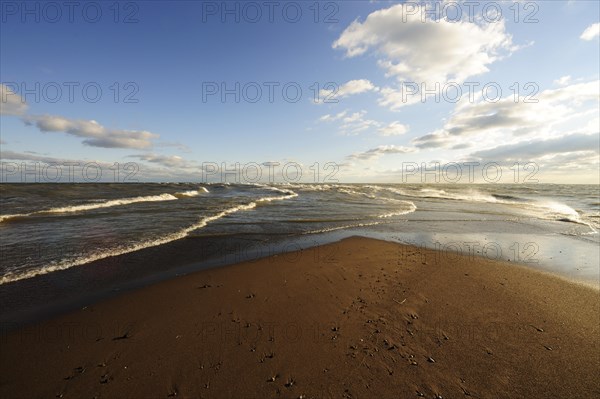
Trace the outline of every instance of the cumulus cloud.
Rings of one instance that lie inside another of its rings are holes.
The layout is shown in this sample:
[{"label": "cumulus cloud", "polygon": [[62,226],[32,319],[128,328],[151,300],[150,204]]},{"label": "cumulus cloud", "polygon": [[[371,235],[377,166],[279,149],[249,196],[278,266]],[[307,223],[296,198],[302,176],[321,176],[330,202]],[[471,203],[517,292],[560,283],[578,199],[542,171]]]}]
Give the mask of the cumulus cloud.
[{"label": "cumulus cloud", "polygon": [[347,111],[342,111],[342,112],[335,114],[327,114],[320,117],[319,120],[321,122],[330,122],[339,120],[343,118],[347,113]]},{"label": "cumulus cloud", "polygon": [[[116,182],[113,172],[114,168],[114,162],[108,162],[97,160],[85,160],[53,157],[29,152],[22,153],[11,151],[0,151],[0,158],[3,162],[14,161],[21,161],[59,166],[62,170],[61,182],[80,181],[89,181],[84,170],[85,166],[93,163],[103,171],[108,172],[101,174],[100,181],[109,182]],[[139,167],[134,176],[128,178],[142,181],[190,181],[190,171],[182,167],[159,168],[145,166]],[[13,173],[6,173],[5,177],[5,181],[23,181],[18,165]],[[42,174],[41,181],[46,181],[43,179],[51,179]],[[49,175],[54,177],[52,170]]]},{"label": "cumulus cloud", "polygon": [[[534,163],[544,181],[558,180],[567,183],[598,183],[598,172],[600,165],[600,133],[587,134],[581,133],[575,133],[556,138],[527,140],[510,144],[502,145],[489,149],[478,151],[470,154],[469,161],[476,161],[482,164],[493,162],[503,165],[507,168],[512,167],[515,162],[526,163]],[[527,172],[533,172],[532,168]]]},{"label": "cumulus cloud", "polygon": [[0,84],[0,115],[12,115],[19,116],[25,114],[28,108],[28,106],[24,99],[20,95],[16,93],[10,88],[4,84]]},{"label": "cumulus cloud", "polygon": [[372,128],[381,127],[381,123],[375,120],[365,118],[367,111],[363,110],[356,112],[350,113],[346,110],[334,115],[330,114],[325,115],[318,119],[321,122],[338,122],[338,130],[340,134],[351,136],[357,135]]},{"label": "cumulus cloud", "polygon": [[598,176],[598,171],[600,168],[600,160],[598,152],[593,150],[577,151],[565,153],[561,153],[553,154],[536,159],[539,169],[550,175],[555,175],[555,177],[564,181],[566,176],[566,182],[571,183],[578,183],[576,182],[589,183],[594,182],[599,185]]},{"label": "cumulus cloud", "polygon": [[405,106],[415,104],[421,102],[421,96],[416,94],[419,92],[410,91],[407,86],[401,84],[398,88],[385,87],[380,90],[380,97],[378,100],[378,104],[393,111],[397,110]]},{"label": "cumulus cloud", "polygon": [[122,148],[145,149],[152,147],[152,140],[157,139],[159,135],[146,131],[114,129],[109,129],[92,120],[78,120],[57,116],[48,115],[36,116],[25,116],[23,120],[26,125],[35,125],[41,132],[63,132],[78,137],[84,138],[83,144],[94,147],[111,148]]},{"label": "cumulus cloud", "polygon": [[357,80],[351,80],[337,87],[337,90],[331,89],[324,89],[320,90],[320,98],[321,102],[326,101],[331,101],[336,99],[371,91],[377,91],[379,90],[373,83],[366,79],[359,79]]},{"label": "cumulus cloud", "polygon": [[[463,81],[469,77],[482,74],[488,71],[488,66],[516,49],[512,42],[512,37],[505,30],[504,20],[493,23],[471,22],[465,19],[459,21],[435,20],[428,17],[423,21],[425,4],[398,4],[388,8],[373,12],[362,22],[356,20],[346,28],[333,44],[333,48],[345,50],[346,57],[354,57],[362,55],[371,50],[380,57],[378,64],[386,70],[388,76],[395,76],[399,81],[434,82]],[[417,7],[416,13],[408,8]]]},{"label": "cumulus cloud", "polygon": [[597,132],[596,134],[572,134],[557,138],[544,140],[528,140],[512,144],[498,146],[493,148],[472,153],[471,156],[482,159],[493,160],[503,160],[507,161],[514,160],[529,160],[542,158],[551,155],[575,152],[585,152],[592,151],[597,154],[599,151],[598,147],[600,144],[600,136]]},{"label": "cumulus cloud", "polygon": [[570,82],[571,84],[572,77],[569,75],[565,75],[567,76],[562,76],[561,78],[554,80],[554,82],[553,83],[559,86],[564,86],[569,84]]},{"label": "cumulus cloud", "polygon": [[457,145],[450,142],[448,133],[443,130],[437,130],[433,132],[416,138],[412,140],[413,144],[418,148],[423,149],[443,147],[448,147],[451,145]]},{"label": "cumulus cloud", "polygon": [[588,120],[587,133],[593,132],[595,128],[590,118],[596,117],[600,94],[600,81],[592,81],[544,91],[529,100],[538,102],[526,102],[526,97],[519,97],[517,102],[512,95],[495,102],[481,100],[477,102],[464,101],[460,102],[443,128],[412,140],[417,148],[450,148],[464,142],[467,136],[471,142],[476,142],[480,145],[488,146],[502,140],[549,137],[564,135],[564,130],[559,127],[571,120]]},{"label": "cumulus cloud", "polygon": [[130,157],[137,158],[144,161],[160,165],[166,167],[172,168],[173,167],[181,168],[190,167],[191,163],[179,156],[173,155],[172,156],[155,154],[137,154],[133,155],[128,156]]},{"label": "cumulus cloud", "polygon": [[415,152],[415,149],[407,147],[391,145],[387,145],[385,146],[379,146],[375,148],[362,152],[351,154],[347,158],[351,160],[373,160],[387,154],[403,154],[408,153]]},{"label": "cumulus cloud", "polygon": [[75,163],[83,164],[90,161],[77,160],[57,158],[48,156],[38,155],[34,152],[30,151],[26,151],[22,153],[11,151],[0,151],[0,158],[4,161],[10,160],[23,161],[28,161],[41,162],[47,164],[64,164],[68,162]]},{"label": "cumulus cloud", "polygon": [[408,132],[409,130],[409,126],[407,125],[402,124],[397,121],[395,121],[391,123],[378,129],[378,132],[383,136],[395,136],[402,135]]},{"label": "cumulus cloud", "polygon": [[340,132],[345,135],[356,135],[369,129],[373,127],[377,127],[381,125],[380,123],[374,120],[364,118],[366,111],[362,111],[353,113],[347,116],[342,119],[342,124],[340,127]]},{"label": "cumulus cloud", "polygon": [[594,23],[586,28],[580,37],[583,40],[590,41],[594,39],[595,38],[600,36],[600,23]]},{"label": "cumulus cloud", "polygon": [[[62,132],[79,137],[84,138],[83,144],[93,147],[147,149],[153,146],[153,140],[159,138],[159,135],[143,130],[110,129],[103,126],[94,120],[88,120],[72,119],[60,116],[50,115],[27,115],[28,106],[22,97],[6,85],[0,83],[0,115],[10,115],[19,116],[26,125],[35,125],[41,132]],[[161,146],[175,146],[179,148],[186,148],[179,143],[162,143]]]}]

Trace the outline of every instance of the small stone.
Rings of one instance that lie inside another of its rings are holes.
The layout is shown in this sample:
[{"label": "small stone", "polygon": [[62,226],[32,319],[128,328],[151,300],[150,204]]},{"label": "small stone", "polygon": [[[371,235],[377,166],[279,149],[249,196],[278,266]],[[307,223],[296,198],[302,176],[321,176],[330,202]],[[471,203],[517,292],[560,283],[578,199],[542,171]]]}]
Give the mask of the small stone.
[{"label": "small stone", "polygon": [[295,384],[295,380],[292,378],[290,378],[284,385],[286,386],[284,387],[290,388]]}]

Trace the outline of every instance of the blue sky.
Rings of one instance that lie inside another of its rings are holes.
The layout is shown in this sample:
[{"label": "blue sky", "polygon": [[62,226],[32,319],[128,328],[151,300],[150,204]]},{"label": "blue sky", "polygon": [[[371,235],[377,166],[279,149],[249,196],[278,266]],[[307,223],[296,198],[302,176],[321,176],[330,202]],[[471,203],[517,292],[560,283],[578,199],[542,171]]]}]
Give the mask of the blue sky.
[{"label": "blue sky", "polygon": [[[339,181],[401,182],[401,171],[409,162],[428,165],[471,162],[499,164],[507,173],[513,162],[537,164],[539,182],[598,183],[599,77],[598,1],[498,1],[484,14],[484,2],[474,4],[471,16],[465,2],[394,2],[374,1],[320,2],[316,21],[315,2],[276,2],[271,22],[267,2],[234,2],[148,1],[120,3],[116,16],[113,2],[90,2],[85,15],[81,7],[74,9],[71,22],[68,8],[59,2],[60,18],[42,2],[2,2],[0,75],[2,83],[1,149],[3,163],[33,163],[96,162],[104,168],[115,163],[137,162],[140,180],[199,181],[204,162],[233,163],[297,162],[310,182],[310,164],[334,162],[340,166]],[[423,104],[419,94],[402,97],[402,92],[424,84],[430,89],[451,90],[458,85],[465,95],[456,101],[428,96]],[[497,102],[481,97],[484,84],[502,88],[502,96]],[[206,94],[207,88],[237,87],[240,101],[234,102],[234,95]],[[292,97],[297,86],[303,90],[296,103],[285,99],[282,89],[287,83]],[[81,88],[87,84],[93,98],[97,86],[103,91],[97,102],[87,101]],[[314,103],[316,86],[321,99],[329,94],[337,103]],[[257,102],[250,102],[257,84],[263,92]],[[472,99],[467,95],[465,83],[476,84]],[[338,88],[336,95],[326,92],[328,82]],[[269,102],[268,84],[274,84],[273,101]],[[61,98],[54,102],[55,86],[61,87]],[[68,84],[74,85],[73,101],[69,101]],[[261,10],[262,16],[253,24],[256,7]],[[503,17],[495,19],[493,9],[500,9]],[[527,94],[538,103],[524,103]],[[137,103],[125,102],[128,93]],[[221,15],[225,6],[234,12]],[[297,9],[303,14],[293,23]],[[94,23],[96,9],[102,13]],[[461,20],[453,12],[462,11]]]}]

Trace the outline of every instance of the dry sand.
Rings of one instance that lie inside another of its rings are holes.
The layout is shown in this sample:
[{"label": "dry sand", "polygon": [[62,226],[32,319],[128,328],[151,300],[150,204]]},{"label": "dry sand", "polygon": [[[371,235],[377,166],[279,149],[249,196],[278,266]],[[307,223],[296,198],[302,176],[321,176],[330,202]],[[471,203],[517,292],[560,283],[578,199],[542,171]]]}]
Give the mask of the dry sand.
[{"label": "dry sand", "polygon": [[431,398],[600,398],[599,291],[517,265],[437,252],[370,239],[354,237],[320,247],[191,274],[128,293],[63,316],[1,336],[0,398],[155,398],[178,397],[203,398]]}]

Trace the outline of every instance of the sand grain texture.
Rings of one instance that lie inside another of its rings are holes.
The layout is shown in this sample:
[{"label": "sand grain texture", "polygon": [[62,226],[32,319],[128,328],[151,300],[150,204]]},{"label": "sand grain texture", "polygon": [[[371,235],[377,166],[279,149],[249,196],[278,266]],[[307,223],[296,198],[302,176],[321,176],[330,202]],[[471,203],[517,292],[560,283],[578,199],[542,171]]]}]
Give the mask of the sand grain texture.
[{"label": "sand grain texture", "polygon": [[161,398],[174,397],[207,398],[393,398],[600,398],[599,291],[519,266],[456,255],[450,255],[372,239],[354,237],[320,247],[188,275],[128,293],[2,337],[0,371],[0,396],[4,398]]}]

